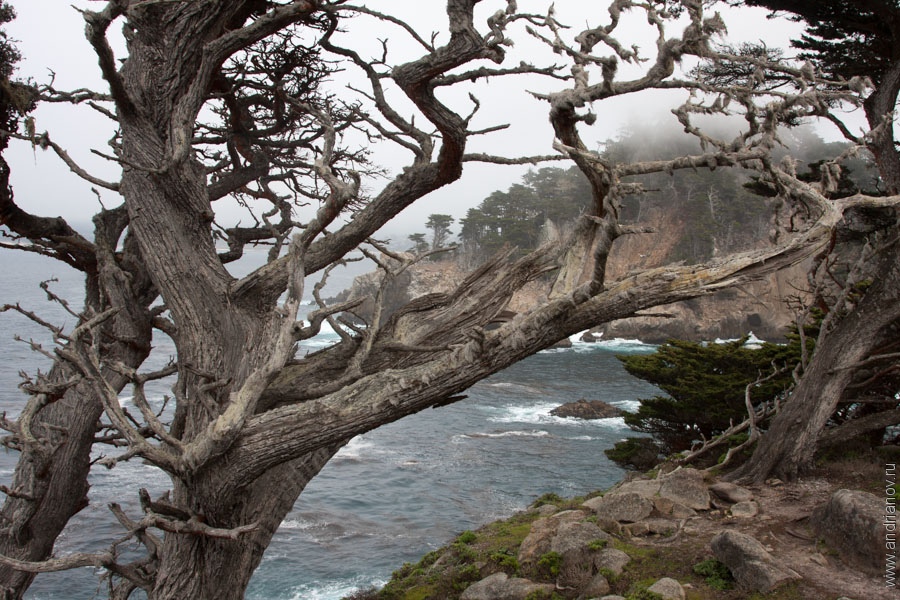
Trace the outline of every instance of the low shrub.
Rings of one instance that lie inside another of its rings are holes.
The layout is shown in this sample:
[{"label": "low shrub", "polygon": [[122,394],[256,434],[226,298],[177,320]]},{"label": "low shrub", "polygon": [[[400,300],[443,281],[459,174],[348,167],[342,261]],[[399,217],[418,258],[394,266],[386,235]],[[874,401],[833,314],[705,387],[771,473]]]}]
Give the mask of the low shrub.
[{"label": "low shrub", "polygon": [[734,578],[726,565],[715,559],[711,558],[700,562],[693,566],[694,573],[705,578],[705,581],[711,588],[722,591],[733,588]]}]

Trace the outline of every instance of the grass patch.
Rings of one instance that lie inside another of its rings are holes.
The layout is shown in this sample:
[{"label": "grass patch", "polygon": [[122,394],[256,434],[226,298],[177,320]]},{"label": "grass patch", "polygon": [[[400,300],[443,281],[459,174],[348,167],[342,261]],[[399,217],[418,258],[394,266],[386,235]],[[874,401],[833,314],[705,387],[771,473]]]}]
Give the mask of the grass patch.
[{"label": "grass patch", "polygon": [[502,571],[511,576],[519,576],[518,552],[520,545],[530,531],[532,523],[540,516],[533,511],[514,515],[508,519],[491,523],[474,531],[464,531],[445,547],[427,554],[417,564],[407,563],[393,573],[391,579],[381,590],[366,593],[363,600],[456,600],[466,588],[490,574]]},{"label": "grass patch", "polygon": [[456,542],[462,544],[470,544],[474,542],[477,538],[477,534],[469,530],[466,530],[457,537]]},{"label": "grass patch", "polygon": [[722,591],[733,588],[734,580],[731,573],[726,565],[715,559],[708,559],[698,563],[693,566],[694,573],[703,577],[706,584],[714,589]]},{"label": "grass patch", "polygon": [[608,544],[608,539],[597,539],[592,541],[588,545],[588,549],[592,551],[599,551],[604,549]]},{"label": "grass patch", "polygon": [[557,552],[551,551],[539,557],[537,564],[538,574],[540,578],[547,581],[551,581],[558,576],[562,561],[562,556]]}]

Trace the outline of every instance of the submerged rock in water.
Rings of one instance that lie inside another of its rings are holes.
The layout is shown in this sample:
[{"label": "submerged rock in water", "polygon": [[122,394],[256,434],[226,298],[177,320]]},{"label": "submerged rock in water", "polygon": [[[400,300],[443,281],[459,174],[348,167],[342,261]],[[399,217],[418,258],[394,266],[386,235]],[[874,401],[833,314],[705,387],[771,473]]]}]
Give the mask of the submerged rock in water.
[{"label": "submerged rock in water", "polygon": [[605,402],[597,400],[589,401],[584,398],[575,402],[566,403],[550,411],[550,414],[559,417],[573,417],[583,419],[599,419],[619,417],[623,414],[622,410]]}]

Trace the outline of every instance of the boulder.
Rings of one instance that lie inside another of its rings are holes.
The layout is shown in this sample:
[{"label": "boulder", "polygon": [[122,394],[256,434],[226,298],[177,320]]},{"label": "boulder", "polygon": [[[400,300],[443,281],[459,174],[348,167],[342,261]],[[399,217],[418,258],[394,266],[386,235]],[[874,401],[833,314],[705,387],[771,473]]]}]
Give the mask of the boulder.
[{"label": "boulder", "polygon": [[656,479],[636,479],[630,481],[624,482],[610,490],[607,495],[613,494],[632,493],[636,493],[648,499],[654,499],[658,494],[662,483]]},{"label": "boulder", "polygon": [[676,519],[685,519],[697,516],[697,512],[692,509],[674,501],[669,498],[659,496],[653,499],[655,508],[661,515],[670,516]]},{"label": "boulder", "polygon": [[646,521],[637,521],[639,522],[629,523],[623,527],[623,532],[630,537],[638,537],[650,535],[650,528]]},{"label": "boulder", "polygon": [[571,417],[589,420],[611,418],[622,416],[622,410],[605,402],[598,400],[589,401],[585,399],[577,400],[579,401],[566,403],[550,411],[551,415],[559,417]]},{"label": "boulder", "polygon": [[529,595],[543,593],[549,596],[556,587],[552,584],[539,584],[523,578],[510,578],[504,573],[500,572],[491,575],[472,585],[464,591],[460,597],[461,600],[525,600]]},{"label": "boulder", "polygon": [[759,511],[759,505],[754,501],[742,501],[744,502],[739,502],[731,506],[730,512],[733,517],[740,518],[751,518],[756,516]]},{"label": "boulder", "polygon": [[674,502],[695,510],[707,510],[710,506],[710,497],[704,478],[703,473],[695,469],[686,468],[676,470],[660,478],[661,483],[659,493],[661,497],[670,499]]},{"label": "boulder", "polygon": [[751,590],[767,593],[782,584],[800,578],[796,572],[777,565],[775,560],[758,540],[749,535],[734,531],[725,531],[716,535],[711,541],[711,546],[714,557],[728,567],[738,584]]},{"label": "boulder", "polygon": [[623,551],[613,548],[606,548],[597,553],[594,559],[594,565],[599,570],[604,569],[608,570],[617,575],[621,575],[626,565],[631,561],[631,557]]},{"label": "boulder", "polygon": [[[848,563],[871,574],[883,573],[885,552],[885,535],[886,505],[884,500],[866,492],[842,489],[834,492],[829,501],[815,510],[811,516],[810,523],[816,534],[820,537]],[[896,518],[892,521],[896,526]]]},{"label": "boulder", "polygon": [[753,499],[753,492],[730,482],[719,481],[709,486],[709,490],[717,497],[727,502],[736,503],[749,501]]},{"label": "boulder", "polygon": [[679,582],[671,578],[666,577],[659,580],[649,587],[647,591],[659,594],[664,600],[685,600],[686,596],[683,588]]},{"label": "boulder", "polygon": [[678,529],[677,523],[669,519],[659,518],[653,518],[645,520],[645,521],[651,534],[668,536],[674,534]]},{"label": "boulder", "polygon": [[582,522],[586,514],[580,511],[565,511],[549,517],[537,519],[532,525],[529,533],[520,546],[517,559],[524,573],[533,571],[541,557],[550,551],[553,541],[562,525],[572,523]]},{"label": "boulder", "polygon": [[595,335],[589,331],[583,333],[580,339],[583,342],[590,343],[594,343],[600,340],[601,338]]},{"label": "boulder", "polygon": [[626,493],[610,493],[603,496],[589,499],[583,505],[599,515],[610,518],[620,522],[636,522],[646,518],[652,513],[654,506],[652,501],[637,493],[630,492]]},{"label": "boulder", "polygon": [[673,506],[671,516],[677,519],[686,519],[691,518],[697,516],[697,512],[693,509],[685,506],[681,504],[675,503]]},{"label": "boulder", "polygon": [[603,574],[597,573],[586,586],[581,589],[581,597],[586,598],[596,598],[608,593],[610,591],[611,587],[607,579]]},{"label": "boulder", "polygon": [[592,550],[591,546],[599,540],[610,540],[611,536],[594,524],[589,522],[570,522],[561,524],[551,542],[550,550],[559,554],[561,558],[557,583],[563,587],[577,589],[589,584],[596,573],[594,563],[596,550]]},{"label": "boulder", "polygon": [[550,550],[558,553],[564,557],[571,552],[581,552],[594,541],[601,540],[610,540],[611,536],[595,524],[588,522],[561,523],[551,542]]}]

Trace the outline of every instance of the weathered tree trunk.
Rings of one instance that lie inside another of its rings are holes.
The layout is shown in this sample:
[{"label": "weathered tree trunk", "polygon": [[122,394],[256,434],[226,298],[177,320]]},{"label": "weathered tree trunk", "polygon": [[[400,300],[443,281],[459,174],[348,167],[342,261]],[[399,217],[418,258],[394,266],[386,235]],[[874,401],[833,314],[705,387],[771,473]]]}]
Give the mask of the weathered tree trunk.
[{"label": "weathered tree trunk", "polygon": [[[217,513],[210,519],[222,526],[238,526],[254,523],[258,526],[253,532],[234,539],[217,539],[203,536],[169,535],[161,553],[155,586],[149,593],[150,599],[197,598],[213,598],[225,600],[240,600],[273,535],[306,485],[323,468],[340,446],[314,451],[305,457],[271,470],[248,487],[235,493],[233,498],[217,498],[216,505],[209,507]],[[175,495],[176,501],[189,501],[197,494],[180,486]]]},{"label": "weathered tree trunk", "polygon": [[893,117],[900,91],[900,60],[895,60],[886,70],[875,91],[866,99],[864,106],[866,118],[874,134],[868,139],[867,147],[874,155],[879,174],[886,185],[886,191],[890,194],[900,193],[900,155],[897,151],[894,138]]},{"label": "weathered tree trunk", "polygon": [[900,318],[900,264],[891,248],[886,248],[879,259],[874,281],[856,307],[818,341],[815,352],[800,382],[773,420],[770,428],[761,439],[751,458],[729,476],[732,480],[761,481],[771,476],[792,480],[812,467],[819,437],[854,375],[854,366],[866,358],[883,337],[884,330]]},{"label": "weathered tree trunk", "polygon": [[[41,561],[50,557],[56,539],[71,518],[88,504],[88,476],[91,453],[103,408],[89,381],[83,381],[66,390],[59,399],[37,394],[31,397],[23,413],[33,413],[28,422],[30,431],[16,435],[21,451],[13,477],[11,489],[0,513],[3,525],[0,529],[0,554],[24,561]],[[104,213],[97,218],[95,255],[79,259],[87,272],[84,315],[81,322],[111,307],[120,311],[97,331],[106,339],[107,358],[132,368],[140,366],[150,353],[151,319],[147,308],[155,295],[138,261],[132,260],[127,267],[115,261],[112,251],[121,231],[114,213]],[[34,573],[16,570],[0,563],[0,598],[21,598],[34,578]],[[79,375],[65,360],[58,359],[47,376],[50,382],[63,383]],[[117,391],[121,390],[129,381],[120,373],[106,368],[102,374],[109,386]],[[125,255],[134,252],[133,240],[128,239],[124,248]]]}]

